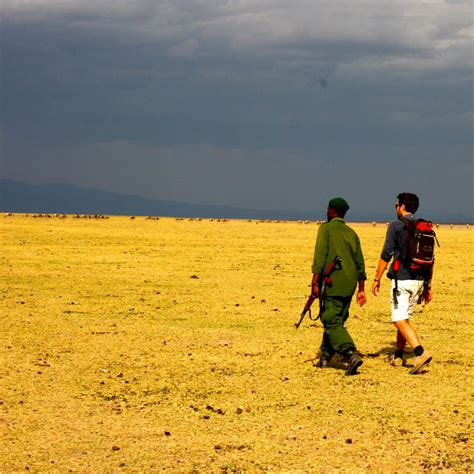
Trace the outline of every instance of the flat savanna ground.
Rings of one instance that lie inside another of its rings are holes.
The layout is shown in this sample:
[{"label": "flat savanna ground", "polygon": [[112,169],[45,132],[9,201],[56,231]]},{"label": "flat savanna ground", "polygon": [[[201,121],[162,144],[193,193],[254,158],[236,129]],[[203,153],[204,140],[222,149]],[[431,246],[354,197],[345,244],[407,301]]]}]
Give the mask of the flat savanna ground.
[{"label": "flat savanna ground", "polygon": [[[354,305],[347,325],[365,359],[359,375],[347,378],[339,366],[323,370],[314,367],[322,330],[320,322],[305,321],[297,331],[294,327],[309,291],[316,224],[198,221],[117,217],[104,220],[87,219],[1,217],[1,303],[0,471],[149,472],[164,470],[175,472],[239,471],[360,472],[413,472],[439,470],[468,473],[472,463],[473,275],[472,231],[464,226],[439,226],[433,302],[418,309],[412,320],[425,346],[434,354],[433,362],[423,374],[410,376],[407,367],[395,368],[388,364],[395,333],[389,319],[388,280],[383,281],[379,298],[368,294],[368,304],[362,308]],[[370,282],[373,277],[386,229],[386,225],[353,224],[362,242]]]}]

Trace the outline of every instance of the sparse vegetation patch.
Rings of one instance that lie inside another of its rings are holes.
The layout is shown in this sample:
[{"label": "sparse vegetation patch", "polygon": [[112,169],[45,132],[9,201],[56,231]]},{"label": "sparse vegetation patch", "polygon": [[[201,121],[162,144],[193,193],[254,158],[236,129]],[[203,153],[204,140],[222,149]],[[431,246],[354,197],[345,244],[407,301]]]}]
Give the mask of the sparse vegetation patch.
[{"label": "sparse vegetation patch", "polygon": [[[389,317],[388,282],[382,282],[382,295],[362,308],[353,305],[349,326],[365,359],[359,375],[345,378],[337,360],[327,371],[314,367],[322,330],[319,322],[305,321],[298,330],[293,329],[309,291],[313,247],[318,223],[274,222],[191,220],[143,217],[113,217],[109,219],[35,218],[18,215],[0,221],[2,239],[1,272],[1,313],[0,469],[4,472],[24,471],[135,472],[219,472],[265,471],[332,472],[409,472],[432,471],[469,472],[472,464],[472,313],[473,290],[472,231],[465,226],[439,226],[437,232],[440,243],[435,271],[433,303],[419,309],[412,320],[435,358],[425,373],[410,377],[408,369],[389,366],[394,334]],[[362,242],[369,276],[373,276],[386,226],[369,224],[355,224]]]}]

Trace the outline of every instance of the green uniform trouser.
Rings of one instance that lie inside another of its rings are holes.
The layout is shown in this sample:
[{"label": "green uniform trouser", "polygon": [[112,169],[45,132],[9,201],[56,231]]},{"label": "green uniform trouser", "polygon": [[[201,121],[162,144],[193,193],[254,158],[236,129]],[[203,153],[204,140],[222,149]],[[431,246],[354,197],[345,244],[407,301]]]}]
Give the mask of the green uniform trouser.
[{"label": "green uniform trouser", "polygon": [[355,345],[353,340],[344,326],[344,324],[348,317],[352,296],[345,297],[327,296],[325,300],[325,304],[324,309],[321,315],[321,321],[324,326],[324,332],[321,347],[321,354],[329,359],[336,353],[344,354],[348,350],[355,350]]}]

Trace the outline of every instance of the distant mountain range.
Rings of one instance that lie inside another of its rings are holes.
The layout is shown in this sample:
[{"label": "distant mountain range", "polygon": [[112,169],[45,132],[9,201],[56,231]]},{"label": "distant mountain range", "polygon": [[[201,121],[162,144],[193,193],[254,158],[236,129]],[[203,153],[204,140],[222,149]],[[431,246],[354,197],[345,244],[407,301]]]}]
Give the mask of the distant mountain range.
[{"label": "distant mountain range", "polygon": [[[110,215],[131,215],[216,218],[255,219],[314,220],[324,220],[326,213],[325,209],[303,210],[271,210],[247,209],[216,205],[204,205],[181,202],[157,200],[138,196],[81,188],[67,184],[32,185],[28,183],[5,180],[0,180],[0,212],[25,213],[101,214]],[[386,213],[381,213],[377,215],[351,212],[349,221],[383,221],[392,220],[393,216]],[[465,215],[439,217],[438,222],[462,223],[470,221]]]},{"label": "distant mountain range", "polygon": [[4,180],[0,180],[0,212],[25,213],[101,214],[112,215],[133,215],[187,217],[220,218],[303,219],[323,219],[324,212],[267,210],[244,209],[240,208],[216,205],[204,205],[181,202],[157,200],[133,195],[122,194],[90,189],[84,189],[67,184],[32,185],[27,183]]}]

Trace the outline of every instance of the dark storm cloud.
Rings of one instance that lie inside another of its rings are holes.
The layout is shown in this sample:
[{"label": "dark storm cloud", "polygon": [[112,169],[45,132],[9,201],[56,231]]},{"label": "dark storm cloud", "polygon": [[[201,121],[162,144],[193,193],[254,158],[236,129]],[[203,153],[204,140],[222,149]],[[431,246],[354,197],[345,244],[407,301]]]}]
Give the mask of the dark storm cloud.
[{"label": "dark storm cloud", "polygon": [[[332,191],[327,178],[334,173],[345,175],[337,180],[363,204],[361,187],[368,189],[397,170],[396,162],[411,167],[415,162],[432,183],[439,181],[443,161],[448,155],[453,165],[451,180],[444,177],[444,188],[453,190],[458,182],[469,188],[469,169],[472,159],[472,31],[469,2],[389,2],[381,8],[379,2],[279,1],[107,1],[103,2],[46,0],[31,2],[6,0],[2,20],[2,84],[4,143],[4,168],[8,177],[30,181],[62,181],[152,195],[156,197],[258,207],[266,200],[278,207],[303,206],[308,200],[312,181],[323,197]],[[128,168],[127,159],[133,162],[133,181],[125,182],[119,169]],[[455,206],[472,197],[471,191],[460,192],[457,185]],[[31,172],[34,159],[45,164],[41,177]],[[155,182],[143,186],[152,172]]]}]

